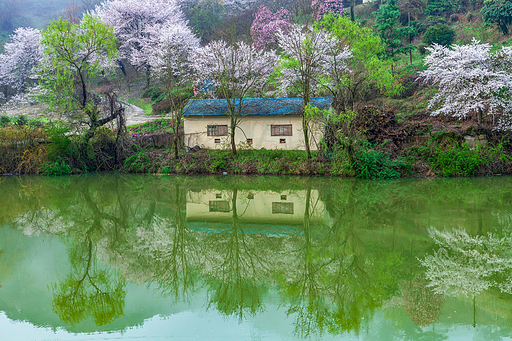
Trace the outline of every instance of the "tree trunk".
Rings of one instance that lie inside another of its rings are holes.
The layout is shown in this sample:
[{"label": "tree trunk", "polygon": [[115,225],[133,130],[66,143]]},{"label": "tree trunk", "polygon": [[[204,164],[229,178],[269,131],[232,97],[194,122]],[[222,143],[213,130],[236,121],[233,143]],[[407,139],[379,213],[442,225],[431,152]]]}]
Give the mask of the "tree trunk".
[{"label": "tree trunk", "polygon": [[302,125],[303,131],[305,144],[307,159],[309,160],[311,159],[311,155],[309,141],[309,132],[307,119],[306,118],[304,113],[303,116]]},{"label": "tree trunk", "polygon": [[354,12],[355,0],[351,0],[350,5],[350,13],[351,21],[354,22],[355,22],[355,16]]},{"label": "tree trunk", "polygon": [[482,126],[483,114],[482,110],[480,107],[477,114],[477,123],[480,128]]},{"label": "tree trunk", "polygon": [[181,124],[181,115],[177,113],[175,113],[176,117],[174,132],[174,149],[175,159],[179,159],[179,132]]},{"label": "tree trunk", "polygon": [[230,128],[231,132],[230,134],[231,146],[233,156],[235,156],[237,154],[235,140],[235,131],[236,127],[234,118],[231,118],[231,124]]}]

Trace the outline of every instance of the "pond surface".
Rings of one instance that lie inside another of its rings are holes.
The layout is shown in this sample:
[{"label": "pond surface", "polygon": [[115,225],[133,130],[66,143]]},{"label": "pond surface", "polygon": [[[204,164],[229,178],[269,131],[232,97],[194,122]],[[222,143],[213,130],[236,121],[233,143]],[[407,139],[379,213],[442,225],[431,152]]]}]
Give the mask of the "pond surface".
[{"label": "pond surface", "polygon": [[512,330],[512,177],[383,181],[378,182],[343,179],[277,177],[173,177],[118,175],[96,175],[58,178],[32,177],[0,177],[0,339],[9,341],[40,340],[464,340],[509,340]]}]

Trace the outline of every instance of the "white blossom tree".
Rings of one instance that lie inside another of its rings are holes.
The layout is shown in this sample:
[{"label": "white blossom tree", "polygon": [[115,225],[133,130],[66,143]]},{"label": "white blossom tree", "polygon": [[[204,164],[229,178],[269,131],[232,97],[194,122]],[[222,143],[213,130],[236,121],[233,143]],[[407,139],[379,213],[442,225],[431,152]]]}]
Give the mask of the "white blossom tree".
[{"label": "white blossom tree", "polygon": [[302,27],[295,24],[292,29],[286,33],[282,31],[277,34],[279,47],[284,51],[284,58],[281,63],[281,88],[283,92],[299,95],[302,99],[302,126],[307,156],[309,160],[311,157],[309,140],[311,119],[305,109],[309,105],[310,97],[316,95],[320,86],[327,87],[332,80],[339,78],[339,73],[344,73],[349,71],[345,61],[352,56],[349,47],[339,48],[337,42],[327,32],[309,27]]},{"label": "white blossom tree", "polygon": [[161,27],[153,27],[159,31],[153,33],[158,36],[158,43],[154,46],[146,45],[142,51],[148,55],[148,61],[153,73],[158,79],[167,92],[171,111],[175,119],[173,130],[174,136],[175,159],[179,157],[179,133],[181,125],[183,110],[186,100],[182,97],[180,92],[186,85],[191,83],[193,72],[191,55],[199,48],[199,40],[192,32],[188,26],[171,24],[167,24]]},{"label": "white blossom tree", "polygon": [[31,28],[19,27],[10,37],[10,41],[4,45],[5,53],[0,55],[0,86],[6,87],[10,91],[14,93],[24,92],[30,80],[35,67],[42,61],[43,55],[43,51],[41,43],[42,36],[39,30]]},{"label": "white blossom tree", "polygon": [[492,287],[496,288],[503,292],[512,294],[512,259],[509,252],[512,246],[512,238],[508,236],[502,238],[492,234],[480,236],[471,236],[461,229],[456,229],[452,231],[439,231],[431,227],[428,234],[440,248],[431,255],[427,255],[420,263],[426,268],[425,276],[430,282],[429,286],[433,287],[437,293],[442,294],[473,296]]},{"label": "white blossom tree", "polygon": [[504,129],[510,129],[512,126],[509,109],[512,104],[512,57],[511,59],[512,49],[505,47],[498,51],[491,53],[491,45],[479,42],[475,38],[471,44],[466,45],[446,47],[436,44],[426,49],[431,52],[425,59],[426,70],[419,75],[426,82],[438,85],[438,91],[430,101],[429,108],[437,108],[432,113],[433,115],[444,114],[460,118],[464,118],[471,114],[477,113],[478,125],[482,125],[482,120],[484,113],[499,117],[498,127]]},{"label": "white blossom tree", "polygon": [[143,51],[151,47],[155,47],[158,42],[158,27],[163,27],[163,25],[177,25],[186,26],[186,20],[176,0],[111,0],[103,3],[95,9],[95,13],[106,23],[114,27],[114,33],[120,44],[119,49],[119,58],[128,60],[131,64],[140,69],[144,69],[149,72],[148,54]]},{"label": "white blossom tree", "polygon": [[227,114],[230,119],[230,142],[233,155],[236,155],[235,132],[247,111],[247,107],[243,99],[252,92],[261,92],[268,80],[277,62],[277,55],[272,51],[259,51],[252,46],[242,42],[230,45],[223,41],[215,41],[202,48],[198,49],[194,57],[194,68],[200,80],[208,80],[213,83],[217,95],[226,101],[227,107]]}]

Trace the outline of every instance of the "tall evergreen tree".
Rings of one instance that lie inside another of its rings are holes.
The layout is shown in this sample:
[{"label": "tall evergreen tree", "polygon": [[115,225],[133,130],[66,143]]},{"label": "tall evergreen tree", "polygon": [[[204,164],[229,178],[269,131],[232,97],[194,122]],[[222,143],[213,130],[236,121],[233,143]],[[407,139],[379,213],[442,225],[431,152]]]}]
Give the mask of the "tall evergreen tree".
[{"label": "tall evergreen tree", "polygon": [[386,47],[385,52],[386,56],[391,59],[396,60],[398,55],[405,53],[409,50],[407,48],[403,43],[403,39],[408,32],[407,28],[403,27],[398,20],[400,13],[396,4],[396,0],[388,0],[386,3],[380,6],[378,11],[376,13],[376,25],[374,26],[377,30],[378,35],[380,36]]}]

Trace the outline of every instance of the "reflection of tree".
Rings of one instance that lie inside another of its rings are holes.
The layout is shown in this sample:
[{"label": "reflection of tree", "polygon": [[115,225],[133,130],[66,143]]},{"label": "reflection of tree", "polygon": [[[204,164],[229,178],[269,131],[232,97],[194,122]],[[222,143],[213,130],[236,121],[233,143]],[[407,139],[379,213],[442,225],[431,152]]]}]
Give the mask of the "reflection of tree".
[{"label": "reflection of tree", "polygon": [[[172,204],[174,211],[173,219],[152,218],[151,223],[137,230],[138,238],[135,244],[134,255],[145,259],[144,264],[152,270],[152,275],[146,279],[156,281],[162,290],[169,295],[174,295],[177,301],[181,298],[186,299],[190,293],[194,291],[198,277],[198,271],[203,258],[198,250],[198,240],[185,224],[183,216],[185,197],[185,193],[177,183],[174,187],[174,200]],[[154,205],[150,205],[152,213],[154,216]]]},{"label": "reflection of tree", "polygon": [[94,318],[96,325],[105,325],[123,314],[125,293],[124,289],[125,283],[111,272],[104,269],[99,269],[96,263],[96,243],[103,238],[103,234],[108,223],[115,226],[123,223],[123,219],[105,212],[98,203],[94,201],[88,189],[84,187],[82,191],[85,207],[80,207],[80,213],[76,212],[76,207],[69,207],[70,211],[62,213],[74,213],[67,219],[72,218],[72,228],[67,230],[67,235],[74,237],[69,252],[69,257],[72,268],[71,272],[62,282],[53,284],[53,308],[62,320],[73,325],[79,323],[90,316]]},{"label": "reflection of tree", "polygon": [[430,281],[430,285],[435,288],[436,292],[457,295],[461,294],[471,297],[491,287],[497,288],[503,292],[512,294],[512,258],[510,252],[512,248],[512,237],[508,236],[501,238],[489,233],[483,236],[471,236],[461,229],[441,232],[431,227],[429,234],[440,248],[431,255],[427,255],[421,262],[426,268],[426,278]]},{"label": "reflection of tree", "polygon": [[[331,226],[312,226],[310,219],[311,213],[318,209],[317,205],[322,203],[313,201],[308,191],[305,199],[306,203],[302,233],[291,242],[293,248],[286,258],[288,272],[280,284],[285,296],[290,303],[289,314],[296,314],[295,332],[301,337],[324,333],[339,334],[346,331],[359,331],[365,321],[369,321],[375,309],[381,306],[383,301],[398,290],[396,274],[402,261],[400,255],[388,249],[382,249],[382,245],[373,245],[371,241],[362,239],[366,232],[361,228],[365,223],[353,219],[358,216],[357,205],[347,205],[351,198],[339,198],[331,197],[329,212],[333,218]],[[367,219],[364,215],[359,219]]]},{"label": "reflection of tree", "polygon": [[428,282],[422,275],[418,275],[413,281],[404,282],[404,287],[402,293],[405,303],[406,312],[416,326],[426,326],[436,322],[439,318],[444,302],[443,295],[437,293],[430,287],[428,287]]},{"label": "reflection of tree", "polygon": [[74,325],[84,320],[90,316],[94,318],[96,325],[100,326],[108,323],[112,321],[123,314],[124,300],[125,295],[124,286],[124,281],[118,279],[109,271],[102,269],[98,269],[94,261],[93,248],[94,248],[92,240],[87,236],[82,244],[73,246],[70,253],[70,259],[72,266],[72,272],[61,282],[53,285],[53,306],[54,310],[64,322]]},{"label": "reflection of tree", "polygon": [[206,280],[210,288],[209,306],[214,305],[221,312],[227,315],[236,315],[241,321],[246,314],[253,315],[262,309],[262,295],[268,290],[267,285],[269,278],[275,248],[270,243],[274,243],[273,237],[266,235],[250,235],[245,232],[243,226],[240,222],[240,217],[244,212],[239,213],[237,205],[238,189],[232,190],[231,209],[232,216],[230,228],[219,233],[212,233],[207,240],[203,248],[212,250],[207,261],[209,263]]},{"label": "reflection of tree", "polygon": [[427,255],[421,262],[426,268],[425,276],[430,281],[430,285],[439,293],[446,293],[450,295],[464,295],[473,298],[473,326],[476,326],[476,296],[481,292],[490,288],[495,288],[505,293],[512,294],[512,259],[511,255],[512,245],[512,237],[508,235],[501,238],[490,233],[480,236],[471,236],[461,229],[441,232],[431,227],[429,233],[432,239],[441,247],[431,255]]}]

